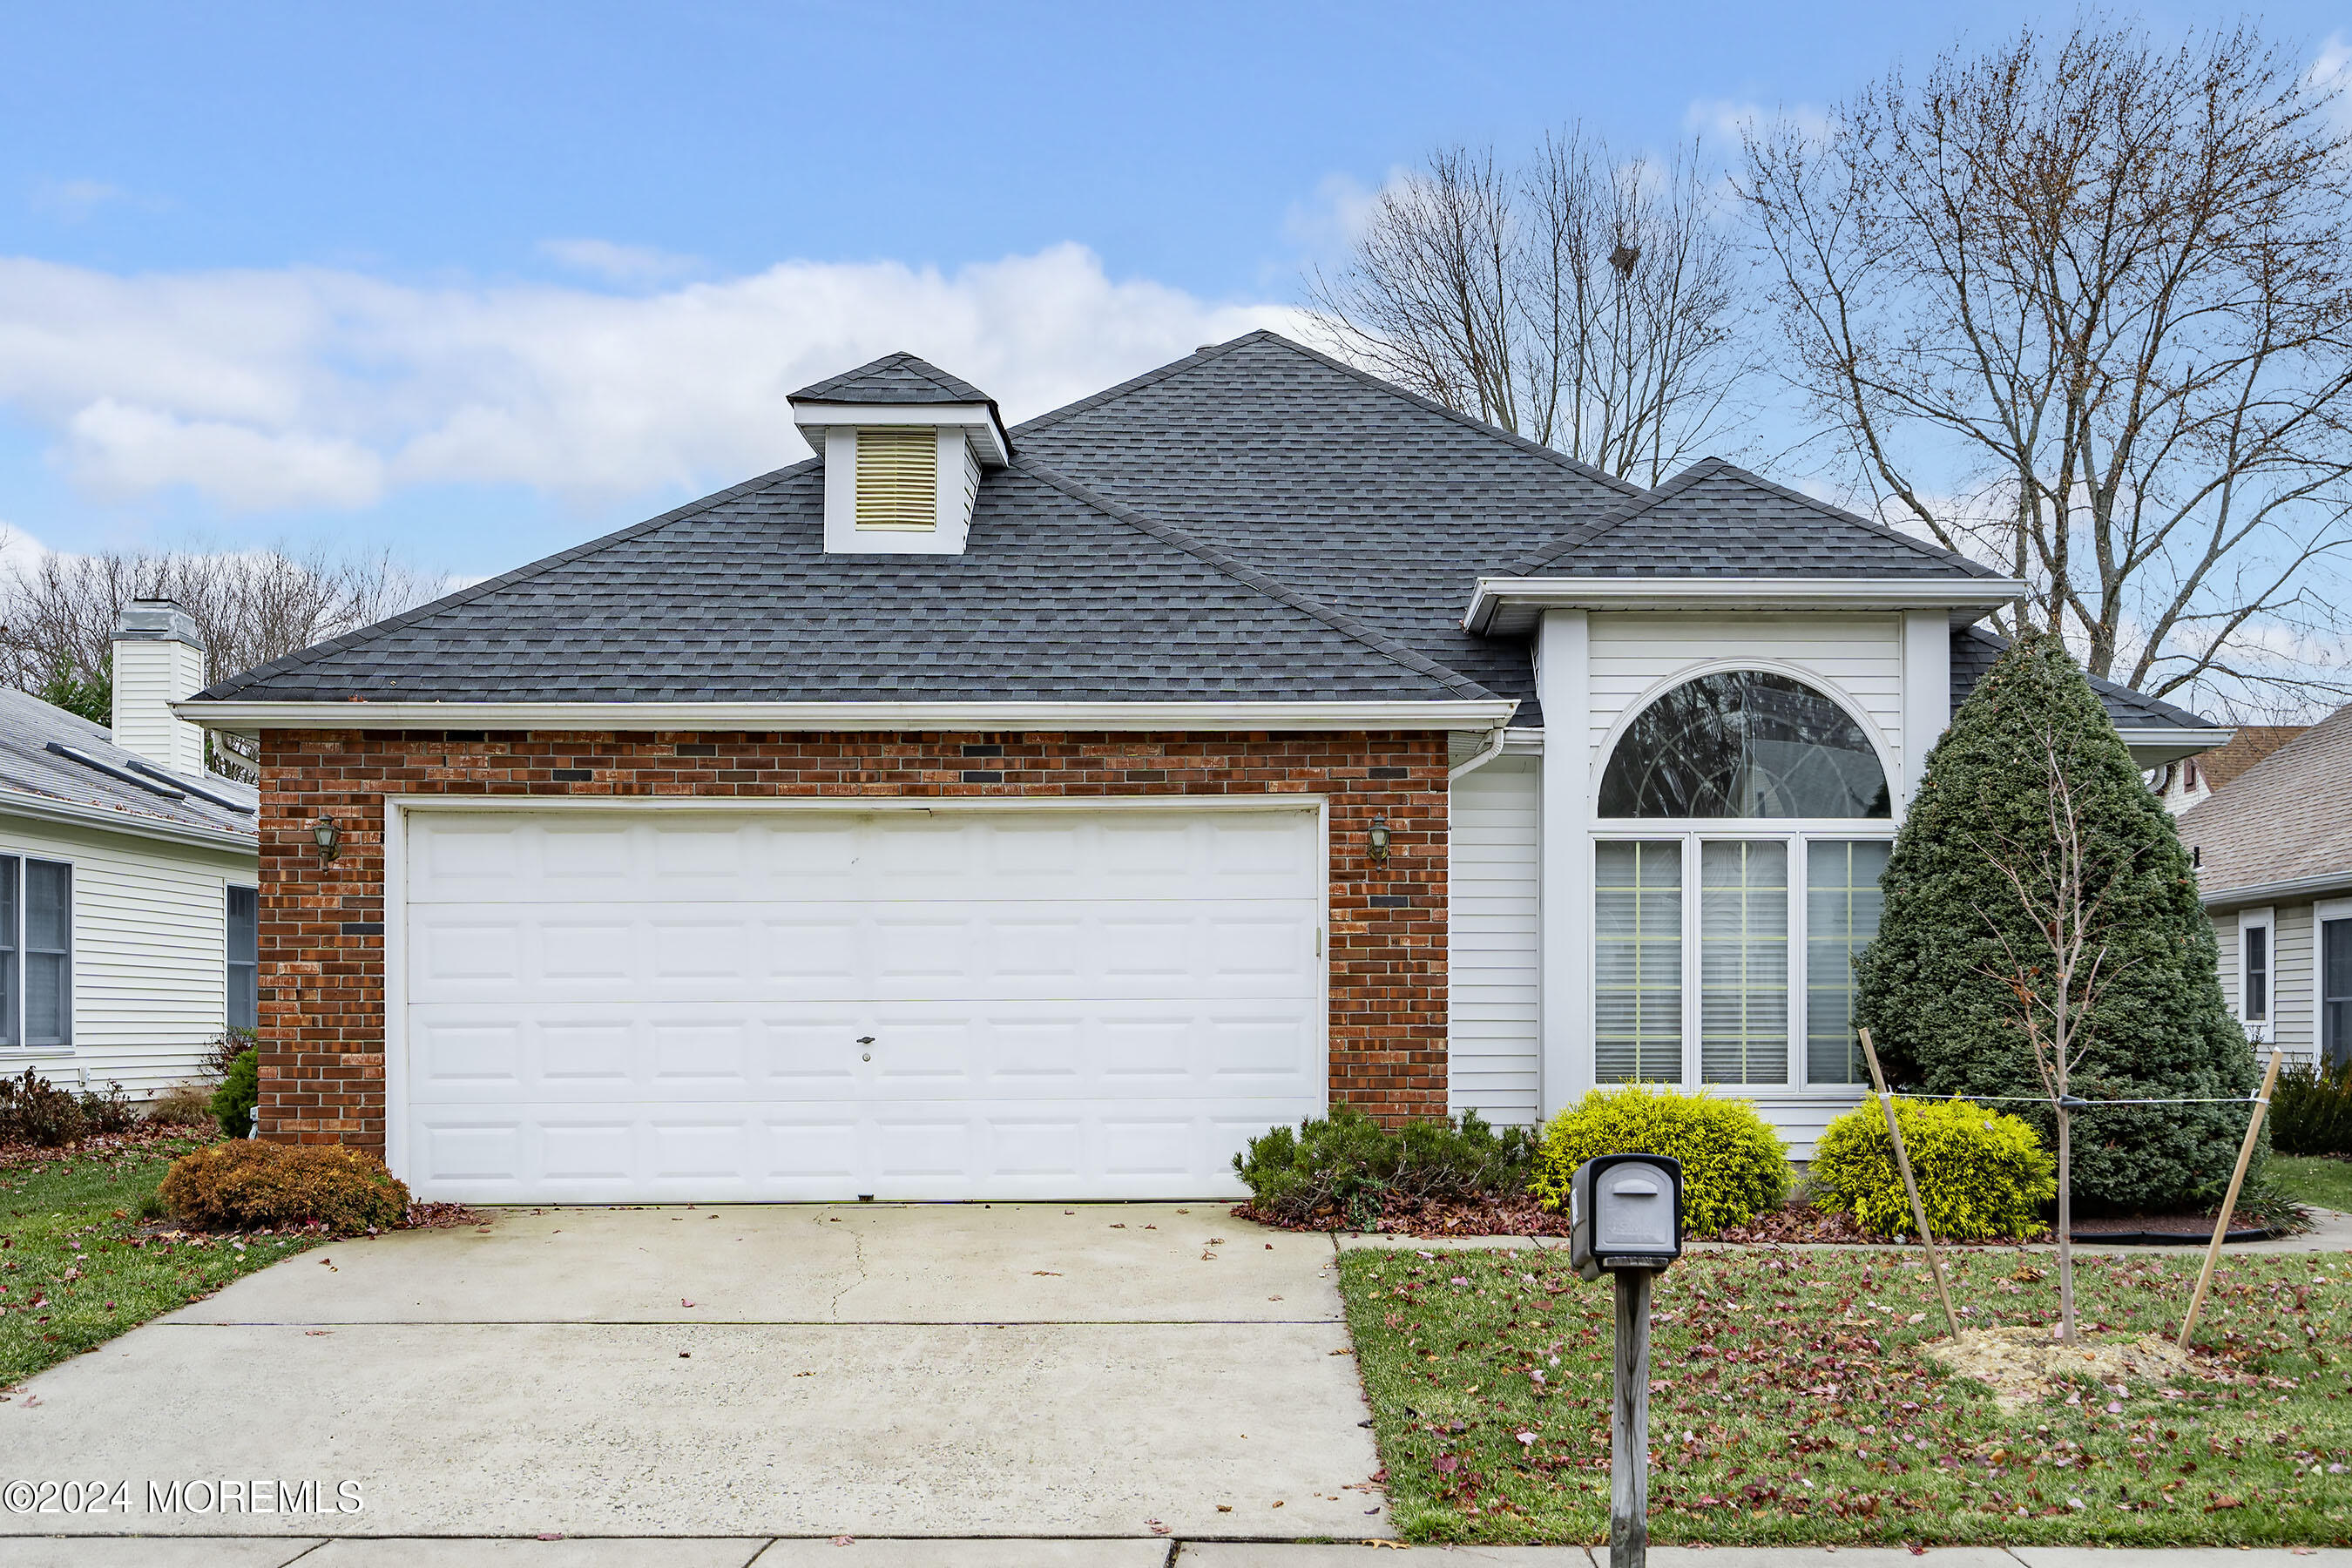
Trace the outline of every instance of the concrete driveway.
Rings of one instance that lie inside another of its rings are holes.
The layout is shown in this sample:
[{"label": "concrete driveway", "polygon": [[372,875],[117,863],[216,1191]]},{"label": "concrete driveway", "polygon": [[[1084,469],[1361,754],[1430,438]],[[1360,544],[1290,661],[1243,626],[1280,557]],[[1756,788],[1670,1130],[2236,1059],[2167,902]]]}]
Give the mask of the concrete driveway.
[{"label": "concrete driveway", "polygon": [[[1390,1533],[1381,1498],[1362,1488],[1377,1467],[1326,1238],[1259,1230],[1216,1205],[994,1205],[499,1210],[487,1231],[414,1232],[338,1245],[293,1258],[28,1382],[0,1407],[1,1479],[128,1481],[130,1507],[80,1514],[0,1512],[0,1534],[892,1536],[1356,1538]],[[311,1481],[313,1510],[273,1513],[211,1502],[224,1480],[270,1501]],[[177,1484],[179,1507],[151,1504],[151,1484]]]}]

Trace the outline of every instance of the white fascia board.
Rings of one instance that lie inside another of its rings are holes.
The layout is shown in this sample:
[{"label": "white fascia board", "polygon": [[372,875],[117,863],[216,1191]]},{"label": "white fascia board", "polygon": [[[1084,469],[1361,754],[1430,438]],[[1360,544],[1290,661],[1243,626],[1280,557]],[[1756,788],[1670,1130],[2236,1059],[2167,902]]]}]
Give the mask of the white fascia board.
[{"label": "white fascia board", "polygon": [[2232,909],[2315,900],[2339,892],[2352,892],[2352,867],[2340,870],[2293,879],[2200,893],[2201,902],[2208,910],[2217,912]]},{"label": "white fascia board", "polygon": [[795,402],[792,405],[794,420],[817,453],[824,453],[824,432],[832,427],[905,426],[964,428],[970,435],[976,451],[984,466],[1002,468],[1011,461],[1010,441],[994,409],[986,404],[860,404]]},{"label": "white fascia board", "polygon": [[2130,750],[2135,763],[2144,768],[2158,766],[2228,744],[2236,736],[2235,729],[2221,727],[2150,726],[2147,727],[2119,727],[2118,733]]},{"label": "white fascia board", "polygon": [[646,702],[640,703],[360,701],[333,702],[192,700],[173,706],[180,717],[210,729],[246,733],[269,729],[817,732],[822,731],[1490,731],[1507,722],[1518,706],[1515,700],[1405,702]]},{"label": "white fascia board", "polygon": [[1546,609],[1744,610],[1797,611],[1812,610],[1898,611],[1915,609],[1989,612],[2024,595],[2022,581],[2002,578],[1827,578],[1584,576],[1532,578],[1481,577],[1461,624],[1473,634],[1517,635],[1529,632]]},{"label": "white fascia board", "polygon": [[11,790],[0,790],[0,816],[16,816],[206,847],[226,849],[251,856],[257,854],[257,834],[207,828],[75,804]]}]

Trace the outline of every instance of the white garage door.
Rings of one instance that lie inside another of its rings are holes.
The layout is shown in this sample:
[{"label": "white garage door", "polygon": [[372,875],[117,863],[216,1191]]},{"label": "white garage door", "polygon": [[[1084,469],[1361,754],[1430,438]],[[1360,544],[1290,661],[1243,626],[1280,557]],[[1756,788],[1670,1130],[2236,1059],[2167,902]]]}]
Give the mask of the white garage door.
[{"label": "white garage door", "polygon": [[1323,1107],[1326,1078],[1320,826],[1309,810],[879,810],[413,812],[406,815],[400,1028],[387,1074],[392,1160],[421,1198],[480,1202],[1202,1196],[1237,1192],[1229,1159],[1247,1137]]}]

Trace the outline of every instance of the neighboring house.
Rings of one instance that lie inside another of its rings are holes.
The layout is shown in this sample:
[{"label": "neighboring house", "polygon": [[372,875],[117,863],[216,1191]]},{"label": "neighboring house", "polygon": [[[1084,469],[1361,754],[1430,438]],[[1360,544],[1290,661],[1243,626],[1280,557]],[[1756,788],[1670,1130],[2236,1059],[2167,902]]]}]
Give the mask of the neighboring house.
[{"label": "neighboring house", "polygon": [[2305,726],[2287,725],[2238,726],[2231,742],[2203,755],[2186,758],[2150,772],[2149,783],[2176,816],[2203,801],[2305,731]]},{"label": "neighboring house", "polygon": [[28,1065],[64,1087],[98,1089],[115,1081],[137,1097],[194,1078],[226,1028],[256,1024],[257,937],[257,791],[205,772],[203,731],[173,716],[169,704],[193,694],[204,680],[204,655],[191,619],[169,601],[136,601],[123,611],[112,648],[113,731],[14,690],[0,689],[0,1070],[20,1072]]},{"label": "neighboring house", "polygon": [[[263,1136],[379,1145],[422,1197],[486,1201],[1148,1196],[1234,1191],[1229,1158],[1247,1136],[1344,1100],[1391,1118],[1467,1108],[1524,1124],[1604,1082],[1659,1079],[1750,1096],[1800,1148],[1862,1091],[1847,1016],[1851,955],[1875,928],[1878,868],[1928,748],[1999,647],[1972,624],[2021,590],[1979,565],[1711,459],[1647,492],[1265,332],[1216,346],[1009,430],[982,391],[898,353],[798,393],[794,414],[818,456],[209,689],[182,714],[259,739],[264,781]],[[2192,714],[2101,686],[2144,767],[2229,738]]]},{"label": "neighboring house", "polygon": [[2339,1065],[2352,1060],[2352,706],[2346,707],[2287,742],[2180,818],[2179,832],[2197,860],[2202,899],[2214,921],[2223,986],[2252,1041],[2278,1047],[2294,1059]]}]

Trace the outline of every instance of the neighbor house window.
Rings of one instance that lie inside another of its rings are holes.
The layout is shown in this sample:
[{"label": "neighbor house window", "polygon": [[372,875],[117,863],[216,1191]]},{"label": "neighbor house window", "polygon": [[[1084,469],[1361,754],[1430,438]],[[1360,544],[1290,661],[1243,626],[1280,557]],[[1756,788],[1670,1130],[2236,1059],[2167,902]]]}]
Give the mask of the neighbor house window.
[{"label": "neighbor house window", "polygon": [[[1604,769],[1598,805],[1601,818],[1640,818],[1640,837],[1616,837],[1604,821],[1595,845],[1595,1074],[1600,1082],[1655,1081],[1767,1089],[1848,1086],[1864,1079],[1853,1024],[1853,958],[1877,933],[1881,879],[1891,851],[1891,803],[1885,768],[1864,724],[1827,695],[1790,678],[1765,671],[1733,671],[1690,679],[1657,699],[1625,728]],[[1695,866],[1696,898],[1683,896]]]},{"label": "neighbor house window", "polygon": [[2242,911],[2239,922],[2239,977],[2240,1017],[2252,1034],[2260,1037],[2268,1023],[2272,999],[2274,956],[2274,911],[2264,909]]},{"label": "neighbor house window", "polygon": [[72,1044],[72,869],[69,864],[10,856],[0,858],[0,1046],[58,1048]]},{"label": "neighbor house window", "polygon": [[229,1028],[248,1031],[257,1029],[257,888],[229,887],[226,891],[226,1021]]},{"label": "neighbor house window", "polygon": [[2333,1068],[2352,1061],[2352,905],[2328,902],[2315,907],[2318,943],[2318,993],[2322,1066]]}]

